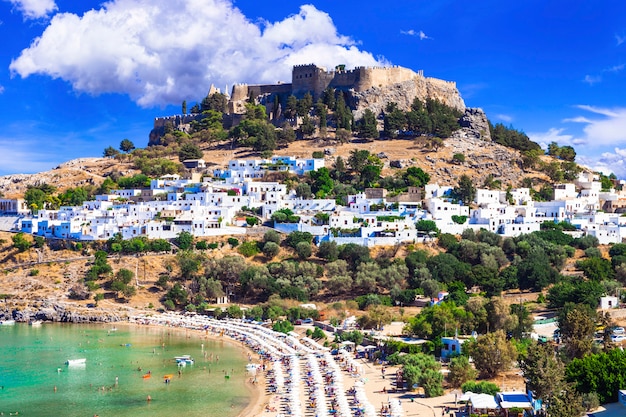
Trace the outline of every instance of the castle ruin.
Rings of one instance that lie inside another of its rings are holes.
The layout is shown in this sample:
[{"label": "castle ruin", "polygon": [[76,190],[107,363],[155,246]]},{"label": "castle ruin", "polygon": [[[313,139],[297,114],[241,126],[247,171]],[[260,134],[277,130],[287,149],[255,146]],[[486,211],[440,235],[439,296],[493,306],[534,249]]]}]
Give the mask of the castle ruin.
[{"label": "castle ruin", "polygon": [[[277,97],[280,104],[284,107],[290,94],[302,98],[307,92],[312,95],[315,103],[326,89],[330,88],[344,92],[346,103],[353,111],[355,119],[361,118],[364,110],[368,108],[376,114],[382,113],[388,103],[395,102],[401,110],[409,110],[415,97],[425,102],[427,98],[436,99],[445,104],[464,112],[466,107],[454,82],[424,76],[421,70],[417,72],[400,66],[380,67],[360,67],[350,70],[345,70],[343,65],[339,65],[333,70],[329,71],[314,64],[294,66],[292,70],[292,82],[260,85],[238,84],[233,85],[228,106],[228,114],[224,116],[225,128],[235,125],[245,111],[245,103],[251,98],[266,106],[270,119],[278,122],[272,113],[273,102]],[[192,114],[156,118],[150,141],[156,140],[167,124],[180,128],[201,116]]]},{"label": "castle ruin", "polygon": [[[311,64],[294,66],[292,70],[292,83],[287,83],[264,85],[255,85],[239,84],[232,87],[231,102],[235,103],[245,100],[250,97],[271,96],[277,95],[282,98],[292,94],[301,99],[307,92],[312,95],[315,102],[327,88],[349,92],[356,96],[365,96],[367,91],[386,90],[394,86],[410,84],[414,86],[415,94],[411,94],[410,102],[415,97],[425,100],[429,98],[435,98],[452,107],[457,108],[463,112],[465,105],[456,87],[457,83],[424,76],[422,71],[417,72],[400,66],[382,67],[358,67],[352,70],[346,70],[340,65],[334,70],[328,72],[325,68]],[[354,109],[359,110],[358,102]]]}]

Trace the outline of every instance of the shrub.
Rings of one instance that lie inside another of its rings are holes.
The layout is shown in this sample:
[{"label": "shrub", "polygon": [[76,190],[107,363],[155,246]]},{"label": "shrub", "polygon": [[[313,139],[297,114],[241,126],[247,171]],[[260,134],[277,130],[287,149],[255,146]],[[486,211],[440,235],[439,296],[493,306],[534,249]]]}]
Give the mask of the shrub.
[{"label": "shrub", "polygon": [[271,242],[266,242],[264,246],[263,247],[263,254],[269,259],[271,259],[278,255],[280,249],[279,245],[275,243],[270,241]]},{"label": "shrub", "polygon": [[235,238],[231,237],[227,239],[228,244],[229,244],[234,248],[238,246],[239,244],[239,240]]},{"label": "shrub", "polygon": [[482,393],[492,395],[496,395],[501,389],[494,383],[487,381],[482,381],[478,382],[474,381],[469,381],[462,384],[461,388],[463,392],[470,391],[474,393]]},{"label": "shrub", "polygon": [[296,246],[295,250],[300,259],[306,259],[310,257],[312,253],[311,244],[303,241],[304,242],[299,242]]},{"label": "shrub", "polygon": [[280,233],[274,230],[268,230],[264,235],[263,241],[266,242],[272,242],[278,244],[280,244],[281,238]]},{"label": "shrub", "polygon": [[254,241],[248,241],[241,244],[238,249],[238,252],[242,255],[246,257],[251,257],[259,253],[260,252],[258,242]]}]

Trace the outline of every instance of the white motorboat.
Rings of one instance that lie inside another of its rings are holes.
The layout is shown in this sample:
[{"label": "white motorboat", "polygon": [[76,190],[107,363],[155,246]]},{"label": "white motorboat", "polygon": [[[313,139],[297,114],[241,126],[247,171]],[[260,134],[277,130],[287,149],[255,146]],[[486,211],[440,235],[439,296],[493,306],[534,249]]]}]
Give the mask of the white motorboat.
[{"label": "white motorboat", "polygon": [[181,355],[183,356],[178,356],[174,357],[174,358],[179,366],[184,366],[188,364],[194,364],[194,359],[189,356],[191,355]]},{"label": "white motorboat", "polygon": [[34,326],[32,327],[37,327],[42,325],[42,321],[40,320],[35,320],[30,322],[29,321],[29,325]]},{"label": "white motorboat", "polygon": [[65,362],[66,365],[71,366],[78,366],[85,365],[86,363],[86,358],[80,358],[78,359],[70,359]]},{"label": "white motorboat", "polygon": [[0,325],[5,325],[3,326],[11,325],[15,325],[15,320],[10,319],[8,320],[4,320],[0,321]]}]

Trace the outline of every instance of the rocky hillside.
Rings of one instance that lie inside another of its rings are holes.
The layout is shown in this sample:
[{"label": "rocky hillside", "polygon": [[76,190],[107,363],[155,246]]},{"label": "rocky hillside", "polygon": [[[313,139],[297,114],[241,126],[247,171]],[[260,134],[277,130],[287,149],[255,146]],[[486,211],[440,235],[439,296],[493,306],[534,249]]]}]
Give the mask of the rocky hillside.
[{"label": "rocky hillside", "polygon": [[33,174],[16,174],[0,176],[0,192],[6,198],[17,198],[22,196],[26,190],[28,186],[34,185],[47,184],[52,185],[61,191],[74,187],[90,185],[99,185],[106,177],[114,172],[118,172],[122,175],[127,175],[136,172],[130,163],[121,162],[110,158],[81,158],[68,161],[63,163],[51,170]]},{"label": "rocky hillside", "polygon": [[[338,155],[347,158],[353,149],[365,149],[380,156],[385,164],[383,175],[391,175],[399,170],[411,166],[420,167],[431,175],[431,183],[448,184],[456,184],[459,176],[469,173],[477,186],[481,186],[485,178],[491,174],[505,186],[520,186],[523,178],[527,176],[547,180],[545,174],[535,171],[522,169],[520,152],[477,137],[477,128],[459,130],[451,138],[444,140],[444,146],[436,150],[427,149],[420,140],[383,140],[368,142],[355,141],[345,144],[339,144],[331,140],[305,140],[293,142],[288,147],[275,151],[277,155],[293,155],[299,157],[311,157],[313,151],[326,151],[327,166],[331,166]],[[90,184],[99,185],[105,177],[113,173],[127,175],[139,172],[133,168],[132,162],[107,158],[81,158],[64,163],[52,170],[34,174],[17,174],[0,177],[0,192],[7,198],[15,198],[23,195],[27,186],[45,183],[55,186],[60,190]],[[225,167],[230,159],[245,158],[256,158],[260,156],[246,148],[232,150],[216,149],[204,150],[204,159],[210,163],[210,169],[221,167]],[[452,157],[456,154],[463,154],[466,161],[460,162]]]},{"label": "rocky hillside", "polygon": [[406,111],[408,110],[416,97],[425,102],[426,98],[436,99],[450,107],[463,111],[466,107],[464,102],[456,88],[456,84],[422,77],[417,77],[390,86],[374,87],[370,88],[362,92],[353,92],[351,97],[355,120],[359,120],[362,117],[364,110],[368,108],[376,114],[381,114],[388,103],[396,103],[400,109]]}]

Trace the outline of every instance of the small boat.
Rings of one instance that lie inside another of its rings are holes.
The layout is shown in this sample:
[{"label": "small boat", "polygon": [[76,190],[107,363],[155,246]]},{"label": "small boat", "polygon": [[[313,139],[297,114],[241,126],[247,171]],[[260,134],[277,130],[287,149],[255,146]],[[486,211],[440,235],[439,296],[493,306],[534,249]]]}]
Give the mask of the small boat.
[{"label": "small boat", "polygon": [[171,379],[173,378],[173,374],[167,374],[162,377],[165,379]]},{"label": "small boat", "polygon": [[66,365],[71,366],[76,366],[85,365],[86,363],[86,358],[80,358],[78,359],[70,359],[65,362]]},{"label": "small boat", "polygon": [[249,372],[254,372],[258,370],[261,366],[260,364],[258,364],[250,363],[246,365],[246,370]]},{"label": "small boat", "polygon": [[192,365],[195,362],[194,359],[189,356],[191,355],[181,355],[183,356],[178,356],[174,357],[174,358],[176,362],[179,366],[185,366],[188,364]]},{"label": "small boat", "polygon": [[118,329],[116,327],[112,327],[114,328],[109,329],[109,332],[116,332]]},{"label": "small boat", "polygon": [[141,377],[144,379],[147,379],[151,378],[151,374],[149,373],[145,374]]},{"label": "small boat", "polygon": [[34,327],[38,327],[42,325],[42,321],[40,320],[35,320],[30,322],[29,321],[29,325],[33,326]]},{"label": "small boat", "polygon": [[0,325],[5,325],[3,326],[11,325],[15,325],[15,320],[10,319],[8,320],[4,320],[0,321]]}]

